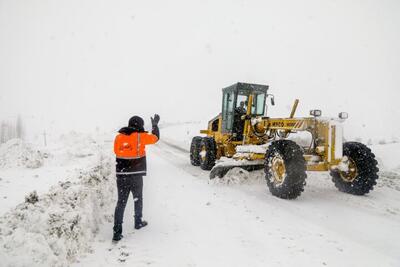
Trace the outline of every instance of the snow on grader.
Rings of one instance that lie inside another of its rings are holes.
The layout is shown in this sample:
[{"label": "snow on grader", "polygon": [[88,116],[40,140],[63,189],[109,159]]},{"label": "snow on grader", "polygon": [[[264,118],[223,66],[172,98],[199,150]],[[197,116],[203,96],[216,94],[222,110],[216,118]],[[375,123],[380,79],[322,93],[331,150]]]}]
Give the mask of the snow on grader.
[{"label": "snow on grader", "polygon": [[[237,83],[223,89],[222,112],[208,123],[208,129],[199,131],[206,137],[195,136],[192,140],[190,151],[190,160],[192,165],[199,166],[204,170],[211,170],[210,175],[211,180],[216,177],[222,178],[231,168],[239,167],[250,171],[264,168],[266,181],[270,191],[273,195],[284,199],[295,199],[303,192],[307,175],[306,171],[329,171],[335,186],[341,191],[356,195],[363,195],[372,190],[378,178],[378,168],[375,156],[368,147],[361,143],[355,142],[343,142],[342,122],[348,117],[347,113],[341,112],[337,118],[331,118],[321,117],[321,110],[310,110],[310,117],[298,118],[294,117],[299,100],[295,100],[290,116],[286,118],[271,118],[265,115],[267,98],[274,105],[274,96],[268,93],[268,85]],[[291,137],[301,132],[311,133],[308,144],[301,144]]]}]

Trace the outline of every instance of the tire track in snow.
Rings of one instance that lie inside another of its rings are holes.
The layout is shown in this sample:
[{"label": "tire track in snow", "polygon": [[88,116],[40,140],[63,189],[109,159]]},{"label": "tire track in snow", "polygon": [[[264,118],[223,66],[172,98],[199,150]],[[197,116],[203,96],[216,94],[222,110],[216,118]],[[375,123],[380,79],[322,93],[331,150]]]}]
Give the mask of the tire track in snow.
[{"label": "tire track in snow", "polygon": [[155,147],[155,149],[158,149],[157,154],[161,157],[166,160],[173,165],[193,176],[200,178],[206,179],[208,180],[209,171],[205,171],[198,167],[192,166],[190,163],[189,155],[189,151],[176,145],[169,142],[160,140],[160,141]]}]

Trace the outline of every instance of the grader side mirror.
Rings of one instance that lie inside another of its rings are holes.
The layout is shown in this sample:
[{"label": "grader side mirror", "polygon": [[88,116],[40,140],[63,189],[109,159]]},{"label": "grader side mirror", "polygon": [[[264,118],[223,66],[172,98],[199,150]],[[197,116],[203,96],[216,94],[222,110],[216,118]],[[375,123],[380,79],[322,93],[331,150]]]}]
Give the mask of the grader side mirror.
[{"label": "grader side mirror", "polygon": [[274,106],[275,104],[274,95],[270,94],[267,94],[267,98],[270,97],[271,105]]}]

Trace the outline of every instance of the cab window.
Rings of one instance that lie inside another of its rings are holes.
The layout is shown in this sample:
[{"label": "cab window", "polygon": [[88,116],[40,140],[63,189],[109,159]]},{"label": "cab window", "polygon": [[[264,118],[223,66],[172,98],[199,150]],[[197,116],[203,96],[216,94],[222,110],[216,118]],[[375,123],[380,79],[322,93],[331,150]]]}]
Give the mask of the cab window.
[{"label": "cab window", "polygon": [[251,111],[251,114],[256,115],[260,115],[260,116],[264,115],[265,103],[265,93],[258,93],[257,95],[256,93],[253,99],[253,103]]},{"label": "cab window", "polygon": [[230,131],[232,128],[233,123],[234,109],[235,93],[233,92],[225,92],[223,96],[223,109],[222,113],[223,119],[223,130],[228,131]]}]

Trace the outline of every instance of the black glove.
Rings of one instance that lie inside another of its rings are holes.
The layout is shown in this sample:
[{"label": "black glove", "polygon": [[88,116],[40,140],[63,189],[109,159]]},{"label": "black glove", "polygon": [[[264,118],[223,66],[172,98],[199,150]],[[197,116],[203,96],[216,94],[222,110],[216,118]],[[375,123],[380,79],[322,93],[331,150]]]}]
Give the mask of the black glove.
[{"label": "black glove", "polygon": [[157,114],[155,114],[153,119],[153,117],[151,117],[151,120],[152,126],[157,126],[160,120],[160,116]]}]

